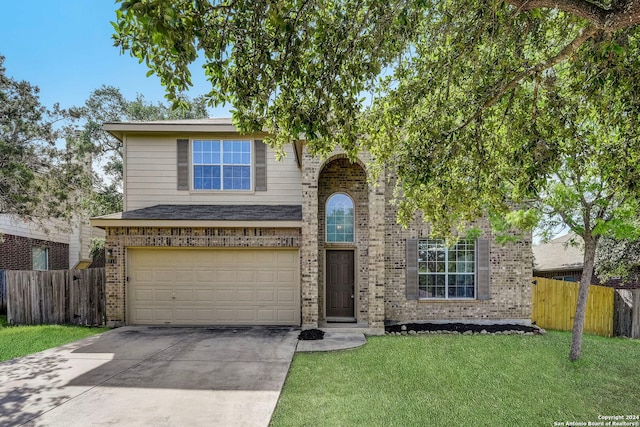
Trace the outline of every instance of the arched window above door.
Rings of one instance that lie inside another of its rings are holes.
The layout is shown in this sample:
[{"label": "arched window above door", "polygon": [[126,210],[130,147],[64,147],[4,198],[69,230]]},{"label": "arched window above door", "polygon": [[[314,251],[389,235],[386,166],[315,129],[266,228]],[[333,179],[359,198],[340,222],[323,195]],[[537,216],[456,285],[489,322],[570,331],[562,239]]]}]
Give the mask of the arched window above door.
[{"label": "arched window above door", "polygon": [[354,225],[355,221],[354,204],[353,200],[347,194],[341,193],[335,193],[329,197],[326,203],[326,242],[331,243],[354,243]]}]

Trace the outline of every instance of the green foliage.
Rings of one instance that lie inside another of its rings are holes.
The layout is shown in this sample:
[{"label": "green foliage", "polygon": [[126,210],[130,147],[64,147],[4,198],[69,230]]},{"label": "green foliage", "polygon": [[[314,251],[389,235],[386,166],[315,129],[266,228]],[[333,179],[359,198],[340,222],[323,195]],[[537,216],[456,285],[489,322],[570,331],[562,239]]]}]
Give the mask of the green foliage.
[{"label": "green foliage", "polygon": [[91,259],[95,261],[97,259],[104,256],[105,252],[105,238],[91,238],[90,249],[90,253]]},{"label": "green foliage", "polygon": [[161,0],[157,1],[121,1],[114,24],[115,44],[147,64],[151,72],[158,75],[171,100],[176,100],[178,92],[191,86],[191,76],[188,66],[199,54],[205,57],[204,71],[213,86],[206,99],[215,104],[233,103],[233,120],[244,131],[261,131],[265,128],[275,135],[274,145],[280,147],[304,134],[313,153],[328,153],[338,143],[352,156],[357,150],[359,130],[357,116],[363,105],[363,94],[387,65],[406,49],[405,43],[414,36],[421,13],[412,0],[381,2],[376,0],[327,2],[319,1],[280,0],[265,2],[207,2],[184,0]]},{"label": "green foliage", "polygon": [[[37,220],[48,218],[59,218],[70,221],[79,209],[77,200],[86,190],[90,182],[90,176],[85,167],[85,158],[68,126],[60,126],[59,123],[68,118],[67,112],[59,109],[57,105],[51,111],[41,105],[38,96],[39,89],[25,81],[18,81],[7,76],[3,67],[4,57],[0,56],[0,213],[13,214],[24,219]],[[66,145],[63,149],[55,146],[58,140],[66,140]]]},{"label": "green foliage", "polygon": [[618,277],[624,280],[633,278],[637,280],[638,271],[640,267],[640,239],[624,239],[602,238],[599,243],[596,254],[596,272],[601,279],[605,280]]}]

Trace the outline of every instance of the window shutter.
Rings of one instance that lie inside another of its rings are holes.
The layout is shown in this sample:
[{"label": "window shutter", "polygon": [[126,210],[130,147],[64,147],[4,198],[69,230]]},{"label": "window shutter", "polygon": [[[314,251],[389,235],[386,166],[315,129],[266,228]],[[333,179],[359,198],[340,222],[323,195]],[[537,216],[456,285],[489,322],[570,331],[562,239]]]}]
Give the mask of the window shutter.
[{"label": "window shutter", "polygon": [[189,191],[189,139],[177,139],[177,190],[184,191]]},{"label": "window shutter", "polygon": [[487,239],[478,239],[476,243],[477,251],[477,268],[476,272],[477,278],[477,287],[478,291],[477,300],[490,300],[490,241]]},{"label": "window shutter", "polygon": [[267,191],[266,166],[266,156],[267,152],[266,147],[262,140],[254,140],[255,162],[254,172],[255,186],[255,191]]},{"label": "window shutter", "polygon": [[409,300],[418,300],[418,239],[407,239],[406,244],[406,298]]}]

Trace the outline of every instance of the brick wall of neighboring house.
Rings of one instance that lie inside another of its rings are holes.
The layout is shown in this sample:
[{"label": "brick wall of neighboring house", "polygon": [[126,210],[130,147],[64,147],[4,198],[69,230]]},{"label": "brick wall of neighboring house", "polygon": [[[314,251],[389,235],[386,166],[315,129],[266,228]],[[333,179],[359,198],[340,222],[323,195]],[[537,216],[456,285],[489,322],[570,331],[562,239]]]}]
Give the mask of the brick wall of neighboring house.
[{"label": "brick wall of neighboring house", "polygon": [[459,320],[476,321],[480,320],[529,322],[531,317],[531,289],[532,267],[531,237],[529,233],[523,240],[516,243],[500,244],[494,241],[487,220],[480,220],[473,224],[483,230],[482,238],[490,239],[490,300],[408,300],[406,296],[406,242],[408,238],[416,239],[429,238],[429,225],[418,218],[404,230],[396,221],[397,208],[387,204],[386,211],[387,220],[386,233],[386,288],[385,292],[386,320],[393,322],[428,320]]},{"label": "brick wall of neighboring house", "polygon": [[[299,228],[203,228],[181,227],[166,228],[150,227],[107,227],[105,240],[105,250],[107,254],[106,276],[107,324],[111,326],[119,326],[125,323],[126,279],[126,247],[183,247],[240,248],[263,247],[300,247],[301,238]],[[110,256],[114,257],[114,263],[109,262]]]},{"label": "brick wall of neighboring house", "polygon": [[32,248],[36,246],[48,248],[48,261],[50,270],[69,269],[69,246],[68,244],[29,238],[7,234],[3,234],[3,243],[0,243],[0,269],[15,270],[32,270]]}]

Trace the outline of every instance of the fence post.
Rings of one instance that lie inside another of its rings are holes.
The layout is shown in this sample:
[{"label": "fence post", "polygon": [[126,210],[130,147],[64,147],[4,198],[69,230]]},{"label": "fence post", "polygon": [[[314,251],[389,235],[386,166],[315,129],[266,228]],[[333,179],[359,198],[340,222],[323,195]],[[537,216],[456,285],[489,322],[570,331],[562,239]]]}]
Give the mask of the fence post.
[{"label": "fence post", "polygon": [[7,314],[7,302],[6,297],[7,299],[6,286],[6,275],[5,270],[0,269],[0,314]]},{"label": "fence post", "polygon": [[631,334],[631,338],[640,339],[640,289],[634,289],[632,292],[633,297],[632,300],[632,315]]}]

